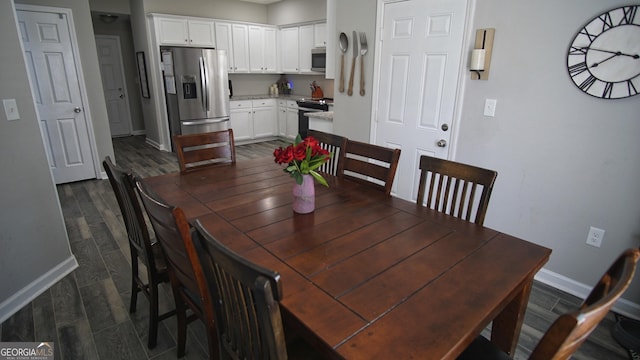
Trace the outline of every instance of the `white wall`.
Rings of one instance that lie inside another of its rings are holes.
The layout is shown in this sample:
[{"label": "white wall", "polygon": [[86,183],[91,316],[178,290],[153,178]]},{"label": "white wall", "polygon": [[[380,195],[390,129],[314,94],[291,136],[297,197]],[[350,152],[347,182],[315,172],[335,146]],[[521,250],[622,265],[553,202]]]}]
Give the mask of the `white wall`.
[{"label": "white wall", "polygon": [[268,5],[267,9],[268,23],[275,25],[283,25],[321,20],[325,20],[327,11],[326,0],[286,0]]},{"label": "white wall", "polygon": [[[545,268],[547,278],[575,293],[589,289],[623,249],[640,246],[640,140],[640,96],[619,100],[600,100],[584,94],[576,88],[568,76],[565,64],[569,44],[580,27],[602,11],[638,1],[618,0],[567,0],[563,1],[545,0],[532,2],[501,0],[477,0],[473,28],[495,27],[496,32],[490,79],[486,81],[466,81],[457,141],[454,145],[455,160],[495,169],[499,173],[486,220],[485,225],[551,248],[553,253]],[[334,127],[337,132],[352,138],[369,140],[371,98],[339,94],[335,81]],[[375,34],[376,9],[371,0],[353,0],[336,4],[337,30],[350,33],[353,29]],[[585,245],[588,229],[592,225],[606,230],[602,249]],[[636,316],[640,317],[640,274],[623,298],[636,304]],[[495,118],[482,117],[482,111],[485,98],[498,99]],[[372,57],[367,57],[366,78],[371,79],[373,68]],[[371,95],[372,85],[368,81],[366,92]],[[339,72],[339,52],[334,60]]]},{"label": "white wall", "polygon": [[267,6],[248,2],[233,0],[184,0],[180,1],[172,0],[130,0],[133,1],[144,1],[144,13],[163,13],[179,15],[203,17],[261,23],[267,23]]},{"label": "white wall", "polygon": [[0,167],[2,171],[0,178],[0,199],[3,209],[0,219],[0,302],[0,323],[77,266],[76,260],[71,253],[63,218],[56,190],[49,167],[41,136],[16,25],[14,8],[12,1],[0,1],[0,41],[3,49],[0,54],[0,99],[16,99],[20,120],[7,122],[4,112],[0,112],[0,143],[2,147],[0,154]]}]

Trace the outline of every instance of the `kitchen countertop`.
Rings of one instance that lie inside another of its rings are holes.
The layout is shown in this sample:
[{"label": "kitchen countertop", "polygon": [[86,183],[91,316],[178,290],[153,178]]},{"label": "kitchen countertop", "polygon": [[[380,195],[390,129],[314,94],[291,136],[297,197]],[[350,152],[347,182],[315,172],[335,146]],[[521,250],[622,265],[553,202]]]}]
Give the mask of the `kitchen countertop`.
[{"label": "kitchen countertop", "polygon": [[297,95],[293,94],[287,95],[266,95],[268,94],[260,95],[242,95],[229,97],[231,101],[253,100],[262,99],[273,99],[294,100],[300,100],[306,97],[303,95]]},{"label": "kitchen countertop", "polygon": [[309,112],[303,114],[306,116],[311,117],[328,120],[333,120],[333,111],[325,111],[321,112]]}]

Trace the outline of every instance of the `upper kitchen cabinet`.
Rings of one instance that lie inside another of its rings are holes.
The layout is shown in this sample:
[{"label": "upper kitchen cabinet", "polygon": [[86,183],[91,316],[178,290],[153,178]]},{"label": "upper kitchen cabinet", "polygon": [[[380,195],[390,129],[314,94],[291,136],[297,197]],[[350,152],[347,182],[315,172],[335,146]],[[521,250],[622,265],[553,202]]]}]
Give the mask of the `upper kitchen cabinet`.
[{"label": "upper kitchen cabinet", "polygon": [[324,48],[327,47],[327,24],[325,23],[314,24],[314,46],[316,47],[320,47]]},{"label": "upper kitchen cabinet", "polygon": [[[311,24],[302,26],[286,27],[281,29],[281,41],[280,45],[281,53],[281,67],[283,73],[316,73],[311,70],[311,50],[316,47],[316,24]],[[319,37],[318,41],[324,43],[326,38],[326,31],[321,31],[324,27],[320,26],[317,31],[322,32],[325,36],[321,38]]]},{"label": "upper kitchen cabinet", "polygon": [[277,29],[274,28],[252,25],[251,24],[248,28],[250,73],[277,73]]},{"label": "upper kitchen cabinet", "polygon": [[248,37],[248,26],[243,24],[239,24],[223,22],[215,22],[215,34],[217,45],[217,49],[227,51],[228,56],[229,72],[232,73],[245,73],[249,72],[249,60]]},{"label": "upper kitchen cabinet", "polygon": [[155,16],[155,21],[157,25],[158,33],[158,41],[159,45],[173,45],[188,46],[215,47],[216,43],[215,41],[214,22],[206,19],[163,16]]}]

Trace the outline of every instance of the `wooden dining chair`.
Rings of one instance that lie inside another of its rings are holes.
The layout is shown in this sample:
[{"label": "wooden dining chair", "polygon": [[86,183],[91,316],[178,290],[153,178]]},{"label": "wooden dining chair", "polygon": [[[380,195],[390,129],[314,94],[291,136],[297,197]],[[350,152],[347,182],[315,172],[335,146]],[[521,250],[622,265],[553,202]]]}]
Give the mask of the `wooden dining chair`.
[{"label": "wooden dining chair", "polygon": [[[175,314],[175,309],[159,315],[158,286],[162,283],[169,282],[169,278],[165,260],[160,244],[152,242],[147,225],[144,218],[143,211],[136,193],[133,177],[130,173],[114,165],[108,156],[102,163],[116,197],[123,219],[127,233],[131,259],[131,296],[129,312],[136,312],[137,295],[140,291],[146,296],[149,302],[149,323],[148,348],[152,349],[156,346],[158,327],[159,322]],[[146,282],[141,275],[139,261],[143,264],[146,271]]]},{"label": "wooden dining chair", "polygon": [[174,148],[176,152],[180,168],[181,173],[185,173],[191,171],[207,167],[225,164],[235,164],[236,160],[234,138],[232,129],[198,134],[176,135],[173,136]]},{"label": "wooden dining chair", "polygon": [[418,191],[417,204],[481,225],[483,224],[494,184],[497,177],[497,172],[482,168],[443,159],[422,155],[419,166],[421,173]]},{"label": "wooden dining chair", "polygon": [[[572,355],[607,314],[615,302],[623,293],[630,284],[635,272],[637,263],[640,257],[640,250],[636,248],[627,250],[620,255],[596,285],[583,303],[576,311],[566,313],[557,318],[551,326],[545,333],[529,357],[530,360],[560,360],[569,359]],[[461,355],[457,360],[489,360],[512,359],[504,353],[483,336],[479,336],[472,343]]]},{"label": "wooden dining chair", "polygon": [[352,180],[375,188],[382,191],[389,196],[397,168],[401,151],[400,149],[394,149],[357,141],[347,139],[343,157],[342,158],[338,176]]},{"label": "wooden dining chair", "polygon": [[[170,280],[176,305],[178,332],[178,341],[177,356],[182,357],[185,353],[187,324],[196,318],[200,319],[205,326],[210,357],[213,359],[217,358],[218,350],[218,342],[214,320],[213,306],[209,287],[201,265],[197,250],[192,239],[192,229],[189,224],[182,209],[166,204],[150,191],[140,179],[136,179],[136,186],[156,235],[158,241],[162,247],[167,260]],[[187,309],[191,310],[194,316],[187,317]]]},{"label": "wooden dining chair", "polygon": [[339,170],[342,157],[341,157],[346,145],[347,138],[342,136],[332,134],[323,132],[317,130],[309,129],[307,134],[320,142],[320,146],[333,154],[331,158],[321,166],[318,170],[325,173],[336,176]]}]

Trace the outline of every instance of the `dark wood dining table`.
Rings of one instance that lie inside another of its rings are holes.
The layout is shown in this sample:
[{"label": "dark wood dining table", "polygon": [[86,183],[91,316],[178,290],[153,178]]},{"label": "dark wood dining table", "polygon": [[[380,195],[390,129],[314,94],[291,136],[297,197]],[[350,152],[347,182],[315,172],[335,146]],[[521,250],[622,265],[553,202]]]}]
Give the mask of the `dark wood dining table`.
[{"label": "dark wood dining table", "polygon": [[382,193],[366,186],[328,175],[329,188],[316,184],[316,210],[310,214],[295,214],[291,208],[293,179],[269,158],[261,158],[184,174],[174,173],[143,179],[164,202],[183,208],[190,221],[200,220],[211,234],[238,253],[257,263],[280,273],[284,294],[281,309],[285,323],[330,359],[454,359],[488,324],[492,324],[491,340],[508,353],[514,353],[535,274],[548,260],[551,250],[518,238],[455,218]]}]

